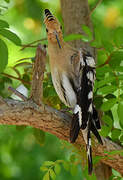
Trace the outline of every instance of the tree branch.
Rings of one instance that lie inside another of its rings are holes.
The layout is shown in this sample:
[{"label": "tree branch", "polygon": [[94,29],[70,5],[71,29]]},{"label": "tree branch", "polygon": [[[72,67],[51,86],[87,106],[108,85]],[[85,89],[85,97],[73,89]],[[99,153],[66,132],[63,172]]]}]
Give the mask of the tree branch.
[{"label": "tree branch", "polygon": [[25,96],[15,89],[9,86],[8,89],[9,91],[13,92],[13,93],[24,101],[27,101],[27,98]]},{"label": "tree branch", "polygon": [[[13,100],[0,100],[0,124],[9,125],[20,125],[31,126],[35,128],[37,128],[55,135],[59,138],[63,140],[65,140],[69,142],[69,132],[71,117],[71,115],[66,114],[45,105],[39,106],[31,100],[24,102],[20,102]],[[92,139],[94,140],[93,147],[93,154],[96,156],[100,156],[102,157],[101,162],[108,165],[116,170],[123,175],[123,156],[119,155],[120,154],[113,155],[109,155],[105,152],[120,150],[122,151],[122,147],[111,141],[107,139],[103,139],[104,143],[104,145],[103,146],[98,144],[95,140],[95,138]],[[81,134],[80,134],[75,144],[80,150],[81,152],[81,149],[84,144],[84,142]]]},{"label": "tree branch", "polygon": [[36,102],[38,104],[40,104],[42,100],[43,94],[43,85],[44,73],[45,69],[46,57],[46,51],[45,47],[40,44],[38,44],[36,54],[35,60],[33,68],[33,72],[32,85],[31,89],[32,89],[31,93],[31,97],[35,103]]},{"label": "tree branch", "polygon": [[93,12],[94,12],[98,5],[99,6],[101,4],[102,0],[98,0],[98,1],[95,6],[91,9],[89,16],[91,16]]},{"label": "tree branch", "polygon": [[20,45],[23,47],[19,50],[23,50],[28,47],[36,47],[38,46],[33,44],[38,43],[39,43],[39,42],[47,40],[47,38],[43,38],[32,42],[28,44],[26,44]]},{"label": "tree branch", "polygon": [[26,81],[22,79],[21,79],[18,77],[16,77],[6,73],[1,73],[3,76],[14,79],[21,81],[24,85],[25,84],[29,85],[31,83]]}]

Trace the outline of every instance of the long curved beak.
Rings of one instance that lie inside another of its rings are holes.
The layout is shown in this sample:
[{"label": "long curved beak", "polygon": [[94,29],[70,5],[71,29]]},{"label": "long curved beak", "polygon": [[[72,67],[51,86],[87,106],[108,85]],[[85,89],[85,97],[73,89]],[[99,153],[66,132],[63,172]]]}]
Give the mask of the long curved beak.
[{"label": "long curved beak", "polygon": [[60,42],[58,36],[58,35],[56,31],[54,32],[58,45],[60,49],[61,47]]}]

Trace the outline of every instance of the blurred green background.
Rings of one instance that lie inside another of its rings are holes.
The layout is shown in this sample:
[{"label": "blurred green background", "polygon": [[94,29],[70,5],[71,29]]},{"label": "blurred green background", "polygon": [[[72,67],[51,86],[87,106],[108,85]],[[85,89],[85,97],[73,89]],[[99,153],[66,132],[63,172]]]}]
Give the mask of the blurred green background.
[{"label": "blurred green background", "polygon": [[[71,149],[67,148],[63,148],[63,144],[59,139],[52,135],[46,133],[45,142],[43,146],[40,145],[35,138],[34,133],[33,135],[34,130],[30,127],[23,129],[17,130],[17,128],[13,126],[0,126],[0,180],[41,180],[43,179],[44,172],[41,171],[40,168],[44,161],[69,160],[71,155]],[[4,0],[6,1],[0,0],[0,19],[7,21],[10,26],[10,30],[14,32],[19,36],[22,41],[22,44],[27,44],[33,41],[46,37],[45,27],[43,22],[44,16],[44,9],[49,8],[53,14],[57,16],[60,22],[63,24],[63,21],[61,16],[60,1],[58,0]],[[123,27],[123,0],[103,0],[101,4],[96,8],[92,15],[92,21],[94,25],[95,30],[99,31],[100,36],[110,40],[112,39],[112,30],[118,27]],[[35,55],[35,48],[27,48],[20,52],[20,47],[15,45],[11,41],[4,39],[8,47],[9,55],[8,64],[4,72],[15,76],[16,74],[11,67],[15,65],[17,60],[29,57],[33,58]],[[70,172],[64,170],[62,166],[60,174],[55,178],[58,180],[65,180],[69,179],[74,180],[78,180],[83,179],[83,175],[81,169],[80,164],[77,168],[77,173],[74,177]],[[10,85],[16,89],[21,83],[19,81],[12,79],[11,80],[6,78],[0,80],[2,81],[6,81],[6,83],[0,85],[1,90],[0,94],[4,97],[8,97],[10,93],[7,88]],[[97,2],[96,0],[89,0],[89,4],[91,9],[94,7]],[[103,63],[106,58],[100,58],[101,54],[99,52],[98,57],[99,55],[98,65]],[[23,75],[24,71],[23,68],[19,66],[19,70]],[[59,99],[56,107],[59,108]],[[114,116],[117,116],[114,109]],[[47,43],[45,40],[43,43]],[[91,178],[95,180],[95,177]],[[96,34],[98,37],[98,32]]]}]

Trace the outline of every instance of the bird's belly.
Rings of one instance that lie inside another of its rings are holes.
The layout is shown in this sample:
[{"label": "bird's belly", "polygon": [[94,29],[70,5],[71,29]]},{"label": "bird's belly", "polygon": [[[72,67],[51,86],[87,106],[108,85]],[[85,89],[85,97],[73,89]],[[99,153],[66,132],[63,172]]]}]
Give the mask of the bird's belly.
[{"label": "bird's belly", "polygon": [[60,75],[58,71],[55,69],[52,74],[52,78],[53,84],[58,95],[60,99],[66,106],[74,108],[76,104],[77,100],[76,95],[68,78],[65,74]]}]

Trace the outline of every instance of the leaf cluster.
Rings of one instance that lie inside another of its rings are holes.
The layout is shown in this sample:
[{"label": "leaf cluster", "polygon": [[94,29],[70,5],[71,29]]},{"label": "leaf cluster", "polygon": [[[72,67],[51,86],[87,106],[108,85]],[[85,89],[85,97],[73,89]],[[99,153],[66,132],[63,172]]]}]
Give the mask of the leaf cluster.
[{"label": "leaf cluster", "polygon": [[9,24],[5,21],[0,19],[0,54],[2,58],[0,58],[0,65],[1,63],[0,69],[0,73],[4,71],[5,68],[8,63],[8,48],[5,42],[6,41],[3,41],[4,38],[9,40],[13,42],[15,45],[19,46],[21,45],[21,41],[19,37],[13,32],[9,30]]}]

